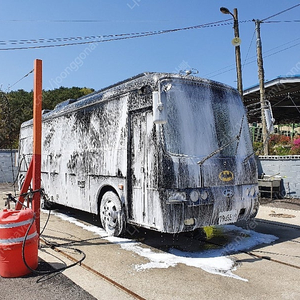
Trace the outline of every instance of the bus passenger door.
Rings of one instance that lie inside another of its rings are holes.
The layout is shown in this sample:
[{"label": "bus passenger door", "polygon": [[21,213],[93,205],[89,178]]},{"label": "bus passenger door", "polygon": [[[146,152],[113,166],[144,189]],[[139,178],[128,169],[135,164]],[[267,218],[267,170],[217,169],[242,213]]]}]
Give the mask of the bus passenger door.
[{"label": "bus passenger door", "polygon": [[133,222],[141,224],[147,223],[145,218],[147,211],[146,202],[147,204],[147,189],[146,185],[147,177],[147,149],[148,145],[147,136],[147,117],[150,113],[145,112],[143,113],[135,113],[131,114],[130,123],[130,146],[131,154],[130,152],[131,174],[131,187],[128,189],[131,190],[131,197],[128,209],[129,211],[129,217]]}]

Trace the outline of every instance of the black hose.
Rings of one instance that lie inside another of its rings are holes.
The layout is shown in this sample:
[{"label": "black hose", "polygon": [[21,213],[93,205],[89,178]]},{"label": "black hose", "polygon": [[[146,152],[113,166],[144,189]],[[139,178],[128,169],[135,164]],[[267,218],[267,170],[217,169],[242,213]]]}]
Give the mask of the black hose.
[{"label": "black hose", "polygon": [[42,275],[46,275],[56,273],[61,272],[76,265],[81,263],[86,257],[85,253],[82,251],[78,249],[64,246],[57,245],[53,245],[51,246],[51,243],[45,243],[48,244],[52,247],[50,248],[61,247],[62,247],[74,250],[75,251],[82,255],[82,258],[74,263],[70,265],[57,269],[48,271],[44,271],[36,270],[32,268],[27,264],[25,256],[25,246],[28,235],[31,228],[36,219],[35,214],[34,215],[30,224],[26,232],[22,246],[22,258],[25,265],[30,271],[36,274]]},{"label": "black hose", "polygon": [[43,228],[40,233],[40,235],[41,237],[48,223],[50,218],[51,210],[49,210],[48,214],[47,219],[43,227]]}]

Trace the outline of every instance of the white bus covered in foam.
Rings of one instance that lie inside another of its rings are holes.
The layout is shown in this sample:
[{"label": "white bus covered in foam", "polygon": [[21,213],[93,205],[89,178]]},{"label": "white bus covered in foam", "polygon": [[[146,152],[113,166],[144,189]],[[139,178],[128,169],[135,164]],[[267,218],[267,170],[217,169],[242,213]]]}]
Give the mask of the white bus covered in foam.
[{"label": "white bus covered in foam", "polygon": [[[245,109],[238,92],[234,89],[219,83],[196,77],[162,73],[144,73],[76,100],[71,99],[57,105],[54,110],[43,113],[42,140],[42,186],[49,197],[49,201],[99,215],[102,225],[109,234],[118,236],[125,230],[127,223],[163,232],[174,233],[189,231],[209,225],[235,223],[239,220],[247,220],[257,214],[258,204],[257,168],[251,143]],[[18,179],[21,185],[32,154],[32,119],[22,124],[20,134],[19,156],[21,160],[21,172]]]}]

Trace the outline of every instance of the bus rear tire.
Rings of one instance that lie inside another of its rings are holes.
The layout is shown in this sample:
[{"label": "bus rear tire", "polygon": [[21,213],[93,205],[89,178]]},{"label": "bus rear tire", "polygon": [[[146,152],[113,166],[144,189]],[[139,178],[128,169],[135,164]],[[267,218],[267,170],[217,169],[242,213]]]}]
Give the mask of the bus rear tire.
[{"label": "bus rear tire", "polygon": [[103,196],[101,200],[99,212],[100,216],[100,221],[102,226],[109,236],[119,236],[123,234],[126,226],[124,210],[123,210],[121,202],[118,196],[112,191],[107,191]]}]

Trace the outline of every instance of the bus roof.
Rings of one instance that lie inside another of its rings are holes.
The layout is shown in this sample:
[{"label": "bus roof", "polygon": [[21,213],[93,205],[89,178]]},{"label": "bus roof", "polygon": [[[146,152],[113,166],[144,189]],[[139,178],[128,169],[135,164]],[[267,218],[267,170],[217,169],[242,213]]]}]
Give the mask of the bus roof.
[{"label": "bus roof", "polygon": [[[68,113],[72,111],[77,110],[83,107],[92,105],[98,102],[107,100],[107,99],[127,93],[133,90],[136,90],[148,85],[152,87],[153,91],[157,87],[157,83],[159,80],[171,78],[185,79],[186,80],[199,82],[209,84],[227,89],[235,90],[234,88],[224,84],[214,81],[207,79],[202,78],[189,75],[185,75],[169,73],[149,72],[142,73],[99,90],[87,95],[81,97],[77,99],[69,99],[58,104],[56,106],[53,110],[43,110],[43,120],[55,117],[62,114]],[[23,123],[20,127],[24,127],[32,124],[32,119]]]}]

